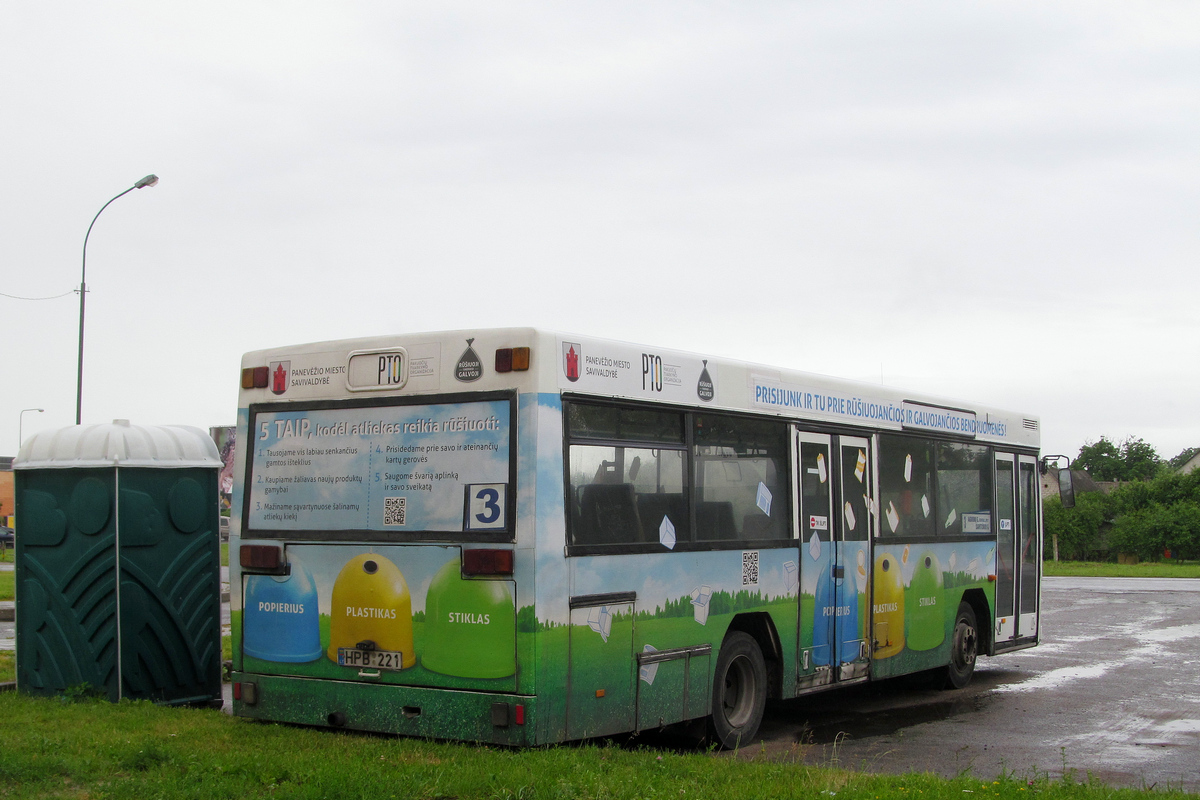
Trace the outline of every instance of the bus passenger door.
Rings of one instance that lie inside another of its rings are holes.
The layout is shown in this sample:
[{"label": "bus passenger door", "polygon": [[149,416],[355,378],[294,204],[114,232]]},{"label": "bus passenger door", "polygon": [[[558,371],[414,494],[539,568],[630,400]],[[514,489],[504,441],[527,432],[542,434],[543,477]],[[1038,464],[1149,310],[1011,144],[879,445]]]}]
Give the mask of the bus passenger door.
[{"label": "bus passenger door", "polygon": [[1040,591],[1039,580],[1042,556],[1041,529],[1038,517],[1041,505],[1036,458],[1029,456],[1019,456],[1017,468],[1018,532],[1018,564],[1017,599],[1018,623],[1017,636],[1023,639],[1037,636]]},{"label": "bus passenger door", "polygon": [[1039,580],[1042,547],[1038,517],[1040,501],[1036,459],[1030,456],[996,453],[996,498],[997,536],[995,572],[996,576],[995,643],[999,649],[1018,640],[1036,637],[1038,632]]},{"label": "bus passenger door", "polygon": [[1016,634],[1016,623],[1015,596],[1017,581],[1017,553],[1016,540],[1017,524],[1015,455],[997,452],[995,458],[996,514],[997,523],[994,573],[996,577],[995,596],[995,642],[998,648],[1014,640]]},{"label": "bus passenger door", "polygon": [[834,473],[830,435],[797,431],[795,435],[798,483],[799,551],[800,574],[798,626],[797,685],[800,689],[828,684],[834,680],[832,665],[836,651],[834,617],[825,612],[834,606],[832,567],[835,554],[831,534]]},{"label": "bus passenger door", "polygon": [[838,541],[835,545],[836,556],[832,572],[835,607],[833,611],[836,631],[838,680],[847,680],[867,676],[869,667],[865,633],[868,615],[869,551],[875,519],[872,485],[873,469],[869,439],[864,438],[838,436],[839,451],[838,510],[840,518]]}]

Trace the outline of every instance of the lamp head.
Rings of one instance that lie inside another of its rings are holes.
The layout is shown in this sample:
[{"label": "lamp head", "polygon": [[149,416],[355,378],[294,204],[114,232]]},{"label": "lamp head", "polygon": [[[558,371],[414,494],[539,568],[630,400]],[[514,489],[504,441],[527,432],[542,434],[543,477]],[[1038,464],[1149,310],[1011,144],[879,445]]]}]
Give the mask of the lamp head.
[{"label": "lamp head", "polygon": [[157,175],[149,174],[135,183],[134,188],[138,189],[146,187],[153,187],[158,183],[159,179]]}]

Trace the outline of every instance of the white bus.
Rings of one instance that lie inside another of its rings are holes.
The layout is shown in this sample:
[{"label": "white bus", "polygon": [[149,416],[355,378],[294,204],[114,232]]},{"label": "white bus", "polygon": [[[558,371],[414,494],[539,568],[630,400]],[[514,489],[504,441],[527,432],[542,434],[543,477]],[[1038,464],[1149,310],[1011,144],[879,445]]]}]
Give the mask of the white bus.
[{"label": "white bus", "polygon": [[1037,474],[1038,418],[778,368],[531,329],[504,329],[401,335],[249,352],[243,359],[231,539],[235,714],[265,720],[517,745],[537,745],[706,720],[714,740],[727,747],[755,736],[766,700],[926,670],[958,688],[970,681],[976,657],[1032,646],[1038,642],[1041,525]]}]

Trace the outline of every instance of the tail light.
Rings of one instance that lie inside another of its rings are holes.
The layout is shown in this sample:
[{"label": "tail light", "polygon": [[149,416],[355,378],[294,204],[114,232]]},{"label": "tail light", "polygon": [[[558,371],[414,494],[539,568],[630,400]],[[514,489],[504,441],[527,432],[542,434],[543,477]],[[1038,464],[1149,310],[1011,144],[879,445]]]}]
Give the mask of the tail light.
[{"label": "tail light", "polygon": [[513,551],[506,549],[465,549],[462,554],[462,571],[464,575],[513,575]]}]

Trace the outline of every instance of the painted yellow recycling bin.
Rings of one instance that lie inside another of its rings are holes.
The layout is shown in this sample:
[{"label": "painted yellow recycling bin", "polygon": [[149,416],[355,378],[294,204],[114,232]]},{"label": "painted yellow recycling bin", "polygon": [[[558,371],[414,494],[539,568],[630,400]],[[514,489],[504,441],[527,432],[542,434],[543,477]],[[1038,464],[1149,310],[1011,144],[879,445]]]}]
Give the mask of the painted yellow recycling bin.
[{"label": "painted yellow recycling bin", "polygon": [[894,555],[885,552],[876,557],[874,583],[875,589],[874,610],[874,637],[875,643],[874,656],[878,659],[894,656],[904,650],[904,588],[901,563]]},{"label": "painted yellow recycling bin", "polygon": [[14,463],[17,515],[21,521],[16,550],[17,644],[17,689],[42,696],[87,685],[114,701],[129,697],[167,703],[221,703],[220,594],[218,476],[221,463],[213,441],[203,430],[181,426],[137,426],[118,419],[112,423],[42,431],[27,439]]},{"label": "painted yellow recycling bin", "polygon": [[382,667],[390,669],[413,667],[416,662],[413,639],[411,595],[403,574],[393,562],[378,554],[366,553],[351,559],[340,571],[334,583],[331,599],[330,643],[326,655],[335,663],[350,667]]}]

